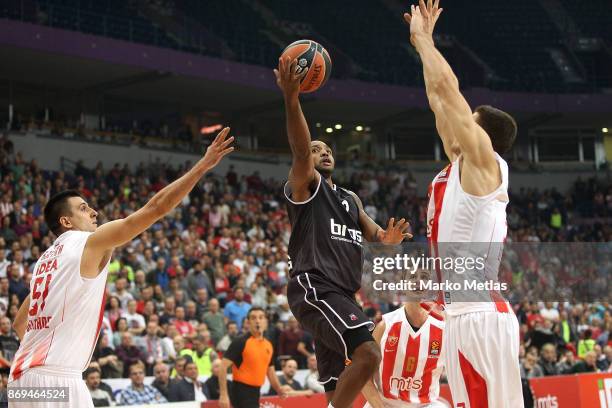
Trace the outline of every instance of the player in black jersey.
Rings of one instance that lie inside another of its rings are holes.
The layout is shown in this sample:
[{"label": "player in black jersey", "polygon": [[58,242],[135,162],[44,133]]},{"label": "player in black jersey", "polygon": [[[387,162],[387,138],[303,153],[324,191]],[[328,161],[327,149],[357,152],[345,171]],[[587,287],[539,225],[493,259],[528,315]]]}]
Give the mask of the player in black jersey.
[{"label": "player in black jersey", "polygon": [[288,137],[293,157],[285,193],[292,230],[289,246],[290,266],[290,280],[288,286],[288,297],[291,311],[305,329],[313,333],[320,379],[325,388],[330,405],[336,408],[349,407],[365,384],[377,370],[380,362],[380,351],[371,334],[374,325],[365,315],[354,298],[361,285],[362,259],[361,252],[362,240],[398,244],[411,235],[406,232],[409,226],[403,218],[397,224],[391,219],[386,230],[378,226],[365,212],[359,198],[352,192],[336,186],[331,179],[334,168],[334,160],[331,149],[321,141],[311,141],[309,130],[299,102],[299,84],[306,71],[296,75],[297,60],[279,60],[279,68],[274,71],[285,100]]}]

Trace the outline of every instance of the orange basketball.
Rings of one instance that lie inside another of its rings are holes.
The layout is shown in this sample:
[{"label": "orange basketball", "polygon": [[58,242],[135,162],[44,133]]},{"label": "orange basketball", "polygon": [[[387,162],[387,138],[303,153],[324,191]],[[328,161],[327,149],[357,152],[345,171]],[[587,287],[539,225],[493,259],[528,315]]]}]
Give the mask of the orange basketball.
[{"label": "orange basketball", "polygon": [[299,73],[308,67],[308,72],[301,81],[300,90],[301,93],[309,93],[318,89],[326,82],[330,75],[332,66],[330,57],[327,51],[321,45],[314,41],[308,40],[299,40],[286,47],[283,51],[281,57],[289,56],[292,60],[297,59],[298,64],[297,72]]}]

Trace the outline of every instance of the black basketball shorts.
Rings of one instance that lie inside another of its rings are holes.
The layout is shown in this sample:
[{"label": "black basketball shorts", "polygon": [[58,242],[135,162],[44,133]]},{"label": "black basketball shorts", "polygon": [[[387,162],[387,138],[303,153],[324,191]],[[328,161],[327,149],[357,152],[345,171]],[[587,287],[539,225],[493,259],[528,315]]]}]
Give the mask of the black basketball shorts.
[{"label": "black basketball shorts", "polygon": [[335,383],[346,365],[350,364],[352,352],[362,343],[374,340],[370,333],[374,328],[374,323],[370,321],[353,297],[349,296],[341,289],[317,275],[310,273],[302,273],[290,279],[287,290],[287,294],[291,311],[303,328],[313,335],[319,375],[319,382],[325,386],[326,392],[335,389]]}]

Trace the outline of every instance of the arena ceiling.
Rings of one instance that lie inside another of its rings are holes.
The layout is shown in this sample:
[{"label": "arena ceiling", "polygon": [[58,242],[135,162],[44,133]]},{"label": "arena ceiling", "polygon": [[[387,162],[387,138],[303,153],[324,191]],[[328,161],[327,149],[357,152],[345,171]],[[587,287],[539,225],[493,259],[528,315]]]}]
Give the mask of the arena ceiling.
[{"label": "arena ceiling", "polygon": [[[44,104],[69,112],[77,113],[83,109],[95,112],[116,113],[127,110],[140,109],[156,112],[219,112],[228,118],[247,118],[262,122],[282,120],[284,116],[282,100],[278,91],[175,74],[170,72],[154,71],[138,67],[79,57],[49,53],[37,50],[0,45],[0,102],[6,106],[11,100],[15,106],[27,108],[40,108],[42,99]],[[422,128],[434,128],[433,115],[428,111],[381,103],[350,102],[319,98],[315,95],[302,97],[304,109],[310,121],[357,123],[374,126],[392,126]],[[612,127],[611,113],[585,114],[539,114],[520,112],[513,112],[520,124],[531,126]]]}]

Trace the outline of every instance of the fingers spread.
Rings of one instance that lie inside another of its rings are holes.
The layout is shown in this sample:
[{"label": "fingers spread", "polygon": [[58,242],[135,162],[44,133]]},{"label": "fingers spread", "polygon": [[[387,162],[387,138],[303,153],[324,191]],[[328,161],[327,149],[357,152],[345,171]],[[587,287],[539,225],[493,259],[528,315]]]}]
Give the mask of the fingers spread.
[{"label": "fingers spread", "polygon": [[225,129],[222,129],[216,136],[212,143],[211,144],[211,145],[215,145],[217,143]]},{"label": "fingers spread", "polygon": [[410,13],[404,13],[404,15],[403,16],[405,21],[409,24],[411,23],[411,17]]},{"label": "fingers spread", "polygon": [[224,149],[231,144],[234,140],[234,136],[232,136],[226,140],[221,144],[221,148]]},{"label": "fingers spread", "polygon": [[218,144],[223,143],[229,131],[229,127],[225,127],[221,132],[219,132],[218,136],[213,143],[216,144]]},{"label": "fingers spread", "polygon": [[426,18],[428,17],[428,11],[426,6],[424,0],[419,0],[419,8],[422,15]]}]

